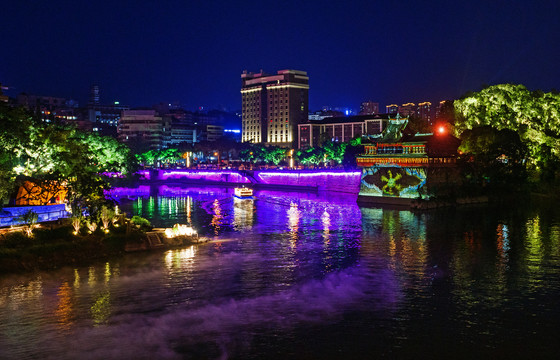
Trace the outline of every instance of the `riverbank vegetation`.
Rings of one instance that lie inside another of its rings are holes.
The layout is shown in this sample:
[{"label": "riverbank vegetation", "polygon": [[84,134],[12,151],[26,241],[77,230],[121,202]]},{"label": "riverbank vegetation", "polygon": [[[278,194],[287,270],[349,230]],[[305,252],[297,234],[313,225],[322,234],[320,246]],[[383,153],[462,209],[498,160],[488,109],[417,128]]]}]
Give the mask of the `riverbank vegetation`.
[{"label": "riverbank vegetation", "polygon": [[96,221],[91,218],[75,217],[61,220],[55,223],[46,223],[39,226],[30,226],[31,231],[12,231],[0,235],[0,273],[17,272],[58,268],[64,266],[81,266],[124,255],[127,244],[140,244],[146,241],[146,232],[152,229],[151,225],[147,219],[135,216],[131,219],[126,219],[123,215],[112,218],[106,224],[103,217]]},{"label": "riverbank vegetation", "polygon": [[123,254],[126,241],[136,241],[142,234],[137,232],[126,234],[125,228],[107,234],[100,230],[95,232],[76,235],[73,227],[69,223],[61,226],[51,227],[47,225],[34,229],[31,237],[20,231],[7,233],[0,236],[0,272],[16,272],[56,268],[73,265],[87,265],[93,262],[106,259]]},{"label": "riverbank vegetation", "polygon": [[495,191],[525,190],[539,192],[547,192],[560,189],[560,93],[554,92],[530,91],[522,85],[502,84],[488,87],[478,92],[469,94],[454,102],[454,117],[449,124],[461,140],[459,161],[469,184],[488,188]]},{"label": "riverbank vegetation", "polygon": [[[110,137],[102,136],[92,132],[84,132],[66,124],[54,122],[44,122],[41,117],[22,108],[16,108],[0,103],[0,207],[5,200],[9,199],[18,188],[26,182],[35,184],[37,189],[45,189],[48,193],[53,184],[63,188],[68,202],[72,207],[74,215],[85,208],[99,207],[105,202],[103,191],[109,187],[110,177],[106,175],[114,171],[122,175],[133,174],[136,162],[127,146]],[[38,195],[44,202],[44,191]],[[48,196],[57,196],[51,190]],[[50,203],[50,199],[46,199],[46,203]]]}]

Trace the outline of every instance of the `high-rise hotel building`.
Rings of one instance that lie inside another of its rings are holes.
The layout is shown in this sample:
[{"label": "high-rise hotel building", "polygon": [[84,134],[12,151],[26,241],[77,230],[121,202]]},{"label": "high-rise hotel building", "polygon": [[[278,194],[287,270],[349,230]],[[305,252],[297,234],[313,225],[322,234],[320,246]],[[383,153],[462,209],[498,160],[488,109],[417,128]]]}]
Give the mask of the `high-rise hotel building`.
[{"label": "high-rise hotel building", "polygon": [[306,71],[290,70],[279,70],[276,75],[269,75],[262,72],[255,74],[244,71],[241,76],[242,82],[241,92],[242,96],[242,142],[264,143],[281,146],[292,146],[296,140],[298,124],[307,122],[308,112],[308,101],[309,79]]}]

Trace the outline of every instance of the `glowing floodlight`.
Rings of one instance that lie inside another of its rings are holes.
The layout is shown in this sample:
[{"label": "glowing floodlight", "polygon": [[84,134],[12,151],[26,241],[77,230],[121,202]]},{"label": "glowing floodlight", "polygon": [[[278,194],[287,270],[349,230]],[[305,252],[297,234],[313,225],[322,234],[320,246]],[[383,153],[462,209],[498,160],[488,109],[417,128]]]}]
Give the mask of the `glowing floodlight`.
[{"label": "glowing floodlight", "polygon": [[166,237],[171,238],[178,236],[196,236],[197,234],[196,230],[189,226],[181,224],[175,224],[173,228],[167,228],[165,229],[165,233]]}]

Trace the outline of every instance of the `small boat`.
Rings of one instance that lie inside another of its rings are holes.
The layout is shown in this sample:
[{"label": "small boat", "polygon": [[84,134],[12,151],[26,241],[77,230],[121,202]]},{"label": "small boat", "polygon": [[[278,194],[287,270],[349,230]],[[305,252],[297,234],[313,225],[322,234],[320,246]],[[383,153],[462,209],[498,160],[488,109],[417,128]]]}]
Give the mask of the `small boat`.
[{"label": "small boat", "polygon": [[234,189],[234,197],[241,199],[252,199],[253,197],[253,190],[250,188],[242,187],[238,187]]}]

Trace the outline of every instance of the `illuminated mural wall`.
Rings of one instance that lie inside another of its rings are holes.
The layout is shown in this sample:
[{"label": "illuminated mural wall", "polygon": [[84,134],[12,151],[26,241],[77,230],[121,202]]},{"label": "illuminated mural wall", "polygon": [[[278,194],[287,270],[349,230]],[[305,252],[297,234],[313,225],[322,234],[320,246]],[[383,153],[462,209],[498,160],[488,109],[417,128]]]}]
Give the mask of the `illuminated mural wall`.
[{"label": "illuminated mural wall", "polygon": [[361,179],[359,196],[366,196],[388,197],[411,198],[419,198],[421,193],[425,193],[423,189],[427,181],[427,175],[426,168],[422,167],[402,167],[398,165],[392,165],[388,164],[383,166],[375,166],[363,168]]}]

